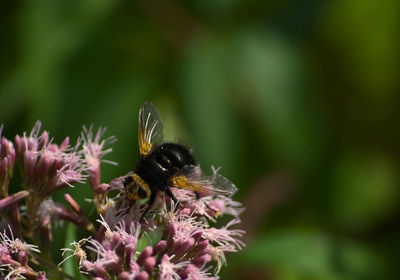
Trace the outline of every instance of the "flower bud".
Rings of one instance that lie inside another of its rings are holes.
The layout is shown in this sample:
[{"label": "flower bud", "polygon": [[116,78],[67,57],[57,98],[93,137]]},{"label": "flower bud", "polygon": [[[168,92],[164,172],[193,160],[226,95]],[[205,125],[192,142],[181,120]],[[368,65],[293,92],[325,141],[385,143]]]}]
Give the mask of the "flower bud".
[{"label": "flower bud", "polygon": [[145,271],[141,271],[135,278],[135,280],[145,280],[149,279],[149,274]]},{"label": "flower bud", "polygon": [[153,257],[149,257],[145,259],[144,264],[143,266],[145,271],[150,275],[151,275],[156,263],[156,259]]},{"label": "flower bud", "polygon": [[139,265],[143,265],[146,258],[150,257],[152,255],[153,251],[153,247],[149,246],[145,248],[142,252],[137,260],[137,262]]},{"label": "flower bud", "polygon": [[158,253],[162,252],[166,249],[167,245],[167,241],[163,240],[161,240],[154,245],[153,246],[153,256],[157,255]]},{"label": "flower bud", "polygon": [[202,255],[196,258],[191,260],[191,263],[196,266],[198,267],[202,267],[203,266],[207,263],[211,261],[211,259],[212,259],[210,255],[206,254],[205,254],[203,255]]},{"label": "flower bud", "polygon": [[23,199],[29,195],[29,191],[27,191],[23,190],[25,191],[20,191],[9,196],[1,200],[0,201],[0,209],[6,208],[10,206],[10,205]]}]

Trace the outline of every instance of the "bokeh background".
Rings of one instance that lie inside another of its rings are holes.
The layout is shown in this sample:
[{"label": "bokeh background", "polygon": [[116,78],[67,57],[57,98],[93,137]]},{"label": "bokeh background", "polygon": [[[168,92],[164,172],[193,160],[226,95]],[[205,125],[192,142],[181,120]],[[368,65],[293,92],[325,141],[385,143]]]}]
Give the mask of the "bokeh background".
[{"label": "bokeh background", "polygon": [[[248,210],[243,215],[247,247],[243,252],[228,257],[228,266],[222,270],[222,279],[399,279],[398,267],[400,250],[399,150],[400,30],[400,4],[399,0],[276,1],[207,0],[201,1],[156,0],[144,1],[103,0],[48,1],[2,1],[0,12],[0,122],[5,124],[4,134],[8,137],[30,130],[35,120],[40,119],[57,142],[67,136],[77,139],[83,124],[109,127],[106,136],[116,135],[118,139],[107,159],[119,162],[119,167],[103,165],[103,182],[130,171],[138,159],[137,136],[137,115],[140,106],[146,99],[156,104],[165,124],[167,140],[180,140],[194,148],[195,154],[204,169],[211,165],[222,166],[221,172],[241,189],[234,197],[243,202]],[[91,194],[87,184],[67,190],[90,210],[90,205],[82,199]],[[64,247],[63,230],[58,229],[57,240]]]}]

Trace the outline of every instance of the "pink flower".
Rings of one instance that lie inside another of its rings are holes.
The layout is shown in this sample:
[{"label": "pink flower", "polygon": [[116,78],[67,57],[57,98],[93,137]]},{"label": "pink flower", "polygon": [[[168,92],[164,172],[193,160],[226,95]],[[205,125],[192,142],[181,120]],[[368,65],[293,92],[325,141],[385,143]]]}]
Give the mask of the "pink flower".
[{"label": "pink flower", "polygon": [[95,266],[99,265],[107,269],[111,269],[114,273],[118,274],[121,270],[122,261],[120,257],[117,253],[116,251],[116,247],[111,248],[107,248],[102,244],[98,241],[93,239],[91,239],[87,241],[89,245],[85,247],[92,251],[96,254],[97,258],[95,262],[94,263]]},{"label": "pink flower", "polygon": [[201,269],[196,266],[192,265],[188,265],[187,267],[180,272],[181,277],[186,280],[217,280],[220,278],[212,276],[211,277],[211,273],[208,273],[207,270],[205,270]]},{"label": "pink flower", "polygon": [[69,140],[68,136],[60,145],[53,144],[46,130],[39,136],[41,125],[40,121],[37,121],[29,135],[24,132],[22,137],[17,135],[15,139],[17,159],[22,163],[23,169],[23,187],[27,189],[32,189],[39,192],[40,197],[45,198],[53,192],[67,186],[71,186],[77,182],[84,183],[86,175],[84,173],[88,169],[79,150],[80,145],[80,141],[72,148],[69,147]]},{"label": "pink flower", "polygon": [[36,279],[39,275],[39,273],[43,280],[45,276],[44,272],[38,273],[33,270],[29,265],[30,260],[32,252],[40,253],[37,246],[29,244],[25,242],[18,238],[14,238],[11,227],[9,225],[8,229],[8,233],[4,232],[0,234],[0,266],[2,270],[8,272],[4,279],[14,279],[11,277],[19,278],[18,279],[26,277]]},{"label": "pink flower", "polygon": [[[40,249],[45,252],[50,248],[52,237],[52,225],[56,222],[70,222],[93,233],[92,236],[71,243],[69,248],[62,249],[62,255],[69,253],[63,262],[74,256],[78,261],[80,271],[94,279],[112,279],[131,280],[163,279],[167,280],[184,279],[218,279],[217,275],[221,266],[226,263],[225,254],[241,250],[246,245],[241,241],[244,231],[232,227],[240,223],[239,215],[243,210],[242,205],[231,198],[223,195],[197,194],[190,190],[170,188],[179,203],[175,202],[162,192],[158,192],[152,208],[145,219],[141,219],[143,212],[148,206],[147,202],[127,200],[123,184],[124,176],[118,177],[108,183],[101,183],[101,162],[108,162],[102,158],[113,150],[105,146],[115,142],[115,137],[101,139],[106,130],[100,127],[95,134],[91,125],[88,129],[84,126],[82,136],[72,147],[68,136],[59,144],[55,143],[47,131],[40,132],[41,124],[38,120],[29,134],[16,135],[14,144],[1,136],[2,125],[0,129],[0,208],[12,225],[9,229],[9,233],[0,233],[0,268],[6,271],[6,278],[15,278],[46,279],[44,272],[37,272],[30,267],[33,255],[38,261],[40,252],[37,246],[26,243],[23,238],[27,238],[41,245]],[[85,183],[87,176],[93,191],[93,197],[91,201],[100,218],[97,228],[88,219],[82,208],[72,196],[65,194],[64,204],[52,201],[51,196],[54,192],[79,183]],[[219,183],[231,187],[232,192],[237,189],[223,176],[217,175],[218,169],[213,168],[214,177],[205,175],[204,184],[211,189]],[[21,168],[21,190],[12,194],[8,193],[16,161]],[[203,177],[200,167],[196,167],[195,180]],[[62,272],[45,267],[58,277],[63,278]],[[115,197],[110,197],[109,192],[118,189],[121,193]],[[227,223],[223,226],[219,226],[221,216],[225,216]],[[214,268],[213,273],[207,272]]]},{"label": "pink flower", "polygon": [[159,266],[159,270],[158,279],[163,280],[177,280],[181,279],[181,278],[178,273],[179,270],[188,265],[189,265],[189,262],[173,262],[171,261],[172,257],[167,257],[169,256],[165,255],[161,258],[161,262]]},{"label": "pink flower", "polygon": [[116,165],[116,163],[111,161],[101,160],[101,158],[112,151],[112,147],[104,150],[104,146],[114,143],[116,141],[116,137],[112,136],[106,139],[102,140],[101,139],[107,128],[99,128],[93,140],[93,127],[91,125],[88,130],[84,125],[82,134],[83,144],[83,153],[88,167],[89,175],[89,179],[92,187],[95,192],[100,185],[100,161],[105,162]]},{"label": "pink flower", "polygon": [[[94,262],[87,261],[81,266],[81,270],[90,274],[94,277],[109,277],[114,276],[123,279],[219,279],[216,275],[209,274],[208,269],[215,267],[216,274],[226,261],[225,254],[237,251],[243,248],[244,244],[240,239],[245,231],[230,228],[240,223],[240,219],[233,219],[225,226],[218,228],[211,226],[208,222],[208,214],[202,215],[192,206],[199,203],[197,199],[176,205],[172,201],[160,194],[162,209],[155,212],[154,217],[139,222],[143,207],[137,202],[125,215],[118,215],[114,204],[110,204],[107,217],[97,220],[102,224],[95,240],[89,240],[87,249],[95,253],[96,258]],[[216,200],[214,207],[219,207],[220,213],[226,213],[226,208],[239,206],[230,199],[218,196],[210,199],[211,203]],[[141,250],[139,244],[147,239],[150,244]],[[109,267],[110,264],[118,264],[118,269]],[[102,265],[106,270],[101,270],[96,264]],[[187,198],[191,194],[185,194]],[[221,204],[225,207],[223,210]]]},{"label": "pink flower", "polygon": [[19,201],[20,200],[26,198],[29,194],[29,192],[27,191],[20,191],[18,192],[13,194],[5,198],[0,200],[0,209],[6,208],[10,206],[12,204]]},{"label": "pink flower", "polygon": [[243,236],[245,232],[241,230],[236,229],[236,230],[227,229],[231,226],[240,223],[239,219],[232,220],[225,226],[220,229],[214,228],[208,228],[203,230],[202,237],[210,242],[216,244],[220,246],[226,246],[228,251],[232,251],[232,245],[235,250],[241,250],[245,245],[239,238]]},{"label": "pink flower", "polygon": [[4,137],[2,135],[3,125],[0,125],[0,194],[6,195],[9,182],[13,175],[14,165],[16,154],[13,143]]},{"label": "pink flower", "polygon": [[206,197],[202,199],[207,205],[215,211],[214,213],[209,209],[207,207],[208,214],[214,214],[214,216],[221,216],[226,214],[234,217],[238,220],[239,216],[244,210],[241,203],[233,200],[230,197],[219,195],[215,197],[216,198],[209,196],[211,197]]},{"label": "pink flower", "polygon": [[50,175],[40,192],[40,197],[46,197],[52,193],[68,186],[73,187],[74,184],[79,183],[84,183],[87,175],[83,173],[87,171],[87,167],[83,158],[79,151],[80,141],[73,147],[68,149],[68,145],[61,149],[53,145],[51,151],[48,146],[44,146],[40,154],[47,158],[46,162],[50,164],[47,175]]},{"label": "pink flower", "polygon": [[9,234],[11,237],[8,236],[6,232],[0,233],[0,241],[2,245],[6,245],[10,251],[10,252],[14,254],[16,253],[32,251],[32,252],[36,252],[40,253],[38,246],[29,244],[20,240],[19,238],[14,238],[13,234],[12,233],[11,227],[9,225]]},{"label": "pink flower", "polygon": [[25,165],[30,166],[32,166],[32,162],[29,162],[25,163],[25,156],[24,156],[26,152],[30,153],[32,155],[27,159],[32,161],[36,159],[33,155],[38,151],[39,145],[39,133],[41,126],[41,122],[37,121],[34,126],[29,136],[26,135],[26,132],[24,132],[22,138],[21,137],[17,135],[15,138],[16,150],[16,154],[19,161],[24,163],[24,167]]},{"label": "pink flower", "polygon": [[184,256],[193,248],[201,235],[204,229],[204,225],[201,221],[197,221],[194,217],[190,217],[185,215],[181,215],[179,214],[178,218],[174,222],[170,224],[166,224],[165,232],[168,232],[167,239],[169,249],[168,251],[170,255],[174,255],[176,259],[180,260]]}]

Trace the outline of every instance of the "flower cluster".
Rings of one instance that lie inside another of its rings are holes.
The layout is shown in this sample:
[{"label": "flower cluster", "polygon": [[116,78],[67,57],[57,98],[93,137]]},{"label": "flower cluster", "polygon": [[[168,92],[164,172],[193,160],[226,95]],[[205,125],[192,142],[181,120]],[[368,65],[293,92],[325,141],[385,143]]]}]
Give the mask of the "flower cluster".
[{"label": "flower cluster", "polygon": [[[115,216],[111,215],[100,220],[101,227],[95,239],[85,239],[73,243],[74,249],[64,249],[73,253],[78,259],[81,271],[97,279],[108,279],[114,276],[121,279],[218,279],[208,272],[215,262],[215,274],[225,262],[225,254],[238,251],[245,245],[239,239],[243,234],[243,230],[231,230],[231,226],[239,222],[238,218],[234,219],[224,227],[220,228],[212,227],[204,217],[184,206],[177,206],[163,197],[163,207],[161,211],[155,214],[153,218],[147,219],[142,223],[139,222],[139,216],[136,210],[118,221]],[[225,203],[221,203],[222,199],[216,198],[219,205],[227,209],[236,205],[229,198],[225,198]],[[94,252],[96,257],[89,261],[87,257],[89,251]]]},{"label": "flower cluster", "polygon": [[[107,146],[115,141],[114,137],[101,140],[105,130],[100,128],[95,134],[91,126],[85,129],[75,145],[71,146],[68,136],[59,144],[54,144],[47,131],[41,132],[41,123],[37,122],[30,134],[24,133],[12,142],[1,135],[3,127],[0,128],[0,213],[2,217],[0,239],[0,276],[9,279],[47,279],[44,270],[60,278],[72,277],[63,273],[61,267],[54,264],[49,253],[52,245],[52,224],[61,221],[71,222],[88,233],[88,237],[71,243],[72,247],[63,249],[63,256],[67,255],[63,262],[74,256],[78,261],[79,271],[94,279],[218,279],[217,275],[222,265],[226,264],[225,255],[242,249],[245,245],[240,239],[245,232],[231,228],[240,222],[239,216],[243,209],[239,203],[226,196],[203,196],[199,200],[192,191],[176,188],[170,188],[180,203],[176,204],[162,192],[157,193],[157,198],[147,218],[141,219],[142,213],[147,206],[145,202],[128,200],[124,192],[123,181],[124,176],[119,177],[108,183],[102,183],[100,168],[103,156],[112,151]],[[93,194],[92,201],[100,218],[98,228],[91,222],[79,204],[68,194],[64,195],[66,205],[53,201],[51,195],[55,192],[78,183],[84,183],[88,177]],[[20,184],[14,185],[13,176],[16,170],[20,170],[21,175]],[[221,216],[230,217],[230,221],[224,226],[217,226]],[[115,197],[110,197],[109,192],[116,189],[120,190],[120,194]],[[28,240],[37,245],[30,245],[23,240]],[[219,171],[213,168],[214,175]]]},{"label": "flower cluster", "polygon": [[[65,138],[59,145],[55,144],[46,130],[41,133],[41,123],[37,121],[30,134],[25,133],[21,136],[17,135],[13,143],[4,137],[1,138],[0,152],[1,156],[0,178],[1,186],[0,208],[3,216],[9,223],[15,236],[21,237],[22,233],[39,244],[47,244],[52,239],[50,218],[60,212],[73,214],[74,210],[63,211],[64,206],[52,203],[50,196],[55,192],[78,183],[84,183],[87,176],[87,168],[83,153],[80,149],[81,143],[80,139],[71,147],[69,137]],[[16,165],[21,171],[22,182],[19,186],[9,185]],[[9,192],[16,189],[20,191],[10,194]]]},{"label": "flower cluster", "polygon": [[37,272],[29,266],[28,259],[31,258],[30,252],[35,252],[40,253],[36,245],[31,245],[26,243],[22,241],[18,238],[14,238],[13,234],[9,226],[8,233],[6,232],[0,233],[0,270],[6,274],[5,279],[19,279],[27,277],[28,278],[40,279],[42,280],[47,279],[44,271]]}]

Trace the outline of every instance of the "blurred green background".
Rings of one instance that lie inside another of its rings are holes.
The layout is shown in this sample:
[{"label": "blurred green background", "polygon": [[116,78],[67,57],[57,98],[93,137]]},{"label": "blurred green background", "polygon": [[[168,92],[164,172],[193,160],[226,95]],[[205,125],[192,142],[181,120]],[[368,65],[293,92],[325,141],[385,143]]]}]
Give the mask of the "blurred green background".
[{"label": "blurred green background", "polygon": [[[147,99],[158,107],[165,125],[167,139],[180,140],[194,148],[195,154],[204,169],[212,164],[223,167],[221,172],[240,188],[234,198],[243,202],[248,210],[242,215],[248,247],[243,252],[228,257],[228,266],[222,270],[222,279],[399,279],[398,264],[400,250],[399,133],[400,47],[400,0],[278,1],[210,0],[198,1],[47,0],[43,1],[3,1],[0,13],[0,122],[5,124],[4,133],[8,138],[29,130],[38,118],[58,143],[67,135],[76,140],[83,124],[109,127],[106,136],[116,135],[118,139],[107,159],[119,162],[119,167],[103,165],[103,182],[130,171],[138,159],[137,136],[137,116],[140,105]],[[82,197],[91,195],[89,186],[79,186],[69,191],[90,209]]]}]

